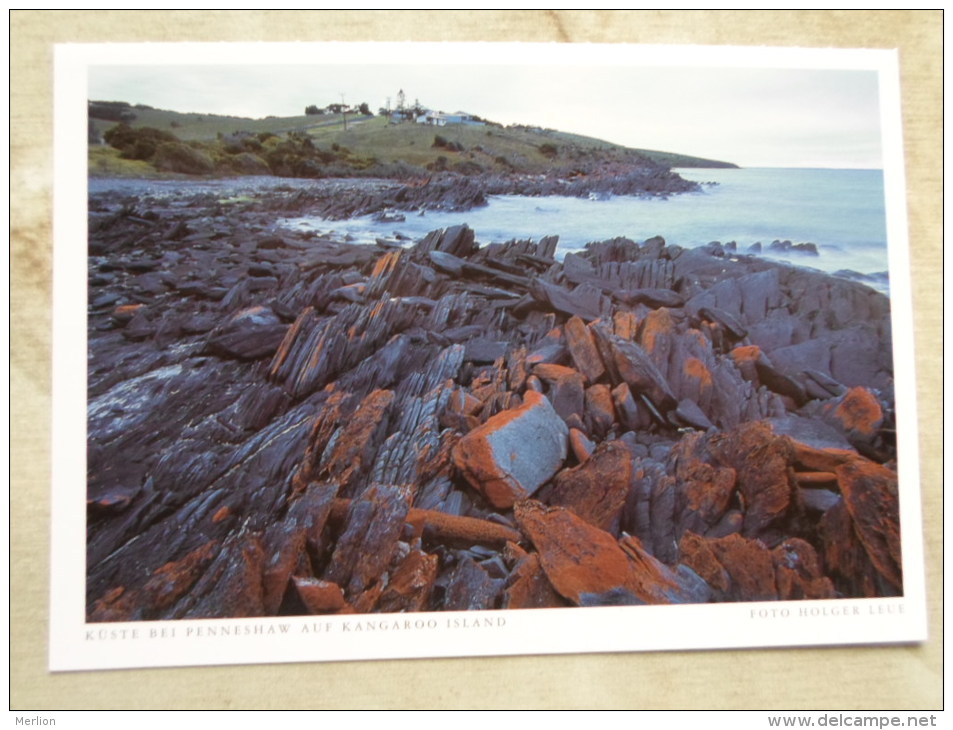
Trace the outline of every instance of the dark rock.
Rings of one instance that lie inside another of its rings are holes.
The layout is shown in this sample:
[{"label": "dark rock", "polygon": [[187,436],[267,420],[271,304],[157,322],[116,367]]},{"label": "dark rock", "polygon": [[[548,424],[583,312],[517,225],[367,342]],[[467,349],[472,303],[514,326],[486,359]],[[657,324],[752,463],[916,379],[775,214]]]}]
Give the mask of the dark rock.
[{"label": "dark rock", "polygon": [[902,589],[902,562],[900,545],[897,476],[895,472],[866,460],[856,459],[837,468],[838,483],[857,535],[871,562],[881,576],[897,589]]},{"label": "dark rock", "polygon": [[589,524],[563,508],[547,508],[531,500],[516,504],[515,514],[520,526],[538,551],[542,568],[556,591],[576,605],[627,605],[643,603],[662,604],[703,601],[707,600],[705,587],[699,577],[672,571],[643,550],[637,539],[629,537],[619,543],[608,533]]},{"label": "dark rock", "polygon": [[599,318],[608,307],[606,299],[600,290],[586,284],[581,285],[570,291],[549,283],[540,279],[532,280],[531,289],[532,296],[539,302],[550,307],[555,311],[571,316],[576,316],[586,320],[593,320]]},{"label": "dark rock", "polygon": [[344,612],[348,605],[341,588],[335,583],[315,578],[295,577],[294,584],[297,592],[309,613],[314,614],[332,614]]},{"label": "dark rock", "polygon": [[633,457],[631,452],[621,441],[603,442],[581,466],[561,471],[554,479],[554,485],[548,500],[548,504],[566,507],[591,524],[612,534],[618,534],[620,517],[630,491],[633,478]]},{"label": "dark rock", "polygon": [[458,611],[491,609],[496,607],[497,600],[504,588],[504,580],[491,578],[483,568],[469,557],[464,557],[454,569],[449,578],[443,607],[445,610]]},{"label": "dark rock", "polygon": [[413,550],[396,568],[390,581],[382,593],[376,609],[386,613],[397,613],[426,610],[438,571],[438,557],[419,550]]},{"label": "dark rock", "polygon": [[822,513],[826,512],[835,506],[841,501],[841,497],[835,493],[824,489],[800,489],[799,492],[801,502],[807,509]]},{"label": "dark rock", "polygon": [[664,413],[675,408],[677,402],[666,380],[652,361],[639,345],[625,340],[609,332],[602,325],[593,328],[600,351],[614,382],[625,382],[634,393],[644,394],[658,410]]},{"label": "dark rock", "polygon": [[695,402],[689,399],[685,399],[680,401],[675,411],[675,416],[679,421],[688,426],[705,430],[714,428],[714,426],[701,410]]},{"label": "dark rock", "polygon": [[553,588],[541,566],[538,554],[530,553],[523,557],[513,570],[504,594],[502,609],[565,607],[568,603]]},{"label": "dark rock", "polygon": [[579,317],[570,317],[565,326],[566,341],[571,356],[577,370],[584,375],[589,383],[596,383],[606,371],[591,333]]},{"label": "dark rock", "polygon": [[[435,175],[428,185],[327,181],[321,187],[228,207],[211,197],[186,201],[106,205],[90,224],[87,619],[106,621],[291,614],[748,600],[898,595],[902,591],[896,487],[889,300],[864,285],[733,253],[731,244],[686,251],[652,238],[641,245],[622,238],[593,244],[558,263],[555,237],[479,246],[467,227],[434,232],[412,248],[347,243],[312,234],[272,233],[277,216],[467,206],[498,192],[612,194],[649,180],[609,174],[596,181],[585,169],[579,182],[546,178],[518,183]],[[671,190],[665,177],[650,183],[656,191]],[[530,494],[545,504],[516,502]]]},{"label": "dark rock", "polygon": [[277,350],[283,339],[288,328],[269,307],[258,306],[239,311],[209,335],[208,346],[209,351],[222,356],[243,359],[257,359],[271,355]]},{"label": "dark rock", "polygon": [[346,596],[356,598],[380,581],[394,554],[409,507],[406,497],[399,488],[385,485],[377,485],[371,487],[349,505],[344,523],[344,530],[337,542],[327,570],[323,577],[343,587]]}]

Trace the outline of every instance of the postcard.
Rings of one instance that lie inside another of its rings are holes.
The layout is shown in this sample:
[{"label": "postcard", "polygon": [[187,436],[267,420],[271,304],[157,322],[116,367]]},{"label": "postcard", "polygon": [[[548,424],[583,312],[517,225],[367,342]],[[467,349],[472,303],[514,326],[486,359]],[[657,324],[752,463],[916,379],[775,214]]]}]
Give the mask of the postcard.
[{"label": "postcard", "polygon": [[67,44],[56,47],[53,499],[50,661],[51,671],[222,664],[919,642],[927,638],[898,63],[894,51],[561,44],[425,43],[223,44]]}]

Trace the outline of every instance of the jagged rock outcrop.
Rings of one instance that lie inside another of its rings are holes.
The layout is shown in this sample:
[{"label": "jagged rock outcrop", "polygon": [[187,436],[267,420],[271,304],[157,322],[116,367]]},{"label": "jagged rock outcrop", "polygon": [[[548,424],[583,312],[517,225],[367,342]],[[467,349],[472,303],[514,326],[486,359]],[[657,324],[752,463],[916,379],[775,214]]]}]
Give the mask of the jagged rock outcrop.
[{"label": "jagged rock outcrop", "polygon": [[[467,226],[435,232],[409,247],[364,246],[272,228],[267,204],[226,216],[212,199],[186,205],[94,203],[90,227],[87,614],[92,621],[325,613],[422,611],[898,595],[902,590],[888,298],[857,283],[725,251],[720,245],[684,251],[661,240],[599,242],[557,261],[555,237],[482,246]],[[372,203],[335,198],[343,216]]]}]

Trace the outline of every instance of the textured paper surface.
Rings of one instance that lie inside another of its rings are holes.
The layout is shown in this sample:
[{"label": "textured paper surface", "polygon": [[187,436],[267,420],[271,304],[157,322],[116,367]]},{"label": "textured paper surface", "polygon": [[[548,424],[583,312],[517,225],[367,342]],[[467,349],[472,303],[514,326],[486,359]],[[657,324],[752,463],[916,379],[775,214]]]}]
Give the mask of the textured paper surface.
[{"label": "textured paper surface", "polygon": [[[939,703],[940,508],[939,483],[939,314],[933,314],[939,301],[939,169],[934,152],[939,149],[939,56],[923,52],[939,47],[940,14],[919,12],[760,13],[520,12],[441,13],[391,12],[135,12],[94,11],[66,13],[48,11],[12,13],[12,76],[29,82],[13,89],[13,361],[14,471],[12,509],[11,706],[19,710],[88,707],[420,707],[449,706],[830,708],[834,707],[927,709]],[[52,677],[45,672],[48,545],[50,212],[50,66],[53,42],[125,40],[505,40],[591,42],[745,43],[754,38],[771,45],[901,48],[914,292],[933,292],[933,301],[915,293],[923,487],[926,521],[928,597],[931,603],[931,642],[921,646],[896,649],[802,650],[385,662],[122,672]]]}]

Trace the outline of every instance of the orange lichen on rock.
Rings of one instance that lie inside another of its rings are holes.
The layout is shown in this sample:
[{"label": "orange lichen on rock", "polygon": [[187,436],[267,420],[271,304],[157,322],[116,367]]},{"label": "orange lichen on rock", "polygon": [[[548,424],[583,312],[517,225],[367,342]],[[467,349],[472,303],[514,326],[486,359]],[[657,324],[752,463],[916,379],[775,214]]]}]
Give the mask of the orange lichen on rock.
[{"label": "orange lichen on rock", "polygon": [[854,387],[845,395],[833,414],[843,425],[845,430],[854,431],[863,436],[867,437],[875,435],[883,423],[884,414],[880,404],[872,392],[865,387]]},{"label": "orange lichen on rock", "polygon": [[713,588],[721,593],[717,595],[721,600],[736,601],[776,600],[778,596],[773,559],[771,554],[764,544],[757,540],[747,539],[736,533],[722,538],[704,538],[689,532],[681,539],[680,548],[684,563],[697,573]]},{"label": "orange lichen on rock", "polygon": [[820,560],[812,545],[798,538],[790,538],[770,551],[761,541],[748,539],[736,534],[721,538],[706,538],[687,531],[680,541],[679,548],[684,563],[702,577],[714,591],[717,600],[732,601],[745,600],[786,600],[836,598],[836,594],[832,582],[822,573]]},{"label": "orange lichen on rock", "polygon": [[836,475],[833,472],[819,471],[796,472],[795,479],[800,486],[813,487],[836,485],[837,481]]},{"label": "orange lichen on rock", "polygon": [[597,438],[602,437],[611,429],[616,419],[615,410],[613,403],[612,391],[609,386],[600,383],[586,389],[584,397],[585,420],[590,432]]},{"label": "orange lichen on rock", "polygon": [[333,614],[344,612],[348,605],[340,586],[333,582],[314,578],[295,577],[293,581],[299,597],[307,609],[312,614]]},{"label": "orange lichen on rock", "polygon": [[388,408],[395,398],[392,390],[375,390],[368,395],[347,422],[336,441],[325,467],[330,475],[346,483],[351,475],[359,471],[366,466],[367,450],[374,442],[374,435],[384,419]]},{"label": "orange lichen on rock", "polygon": [[162,612],[171,606],[190,589],[213,559],[219,544],[215,541],[210,541],[192,551],[180,560],[167,563],[156,569],[148,580],[140,589],[129,591],[122,587],[113,588],[93,604],[90,621],[122,621],[159,618]]},{"label": "orange lichen on rock", "polygon": [[589,524],[570,511],[559,507],[548,508],[537,502],[528,500],[515,505],[515,513],[519,526],[527,535],[539,553],[541,564],[549,580],[558,592],[576,605],[585,604],[587,595],[602,595],[618,589],[629,590],[633,588],[629,559],[610,534]]},{"label": "orange lichen on rock", "polygon": [[627,340],[634,340],[638,332],[639,322],[635,314],[629,311],[620,310],[614,313],[612,319],[612,329],[613,333]]},{"label": "orange lichen on rock", "polygon": [[133,304],[125,304],[117,306],[112,313],[113,318],[119,322],[125,323],[132,319],[133,316],[143,309],[144,305],[140,303]]},{"label": "orange lichen on rock", "polygon": [[401,250],[398,249],[389,251],[376,260],[371,273],[371,278],[380,278],[389,273],[395,268],[402,254]]},{"label": "orange lichen on rock", "polygon": [[292,325],[286,332],[277,350],[273,356],[269,368],[269,376],[276,379],[303,329],[312,326],[316,318],[314,308],[310,306],[302,310]]},{"label": "orange lichen on rock", "polygon": [[393,576],[377,602],[376,611],[394,613],[424,610],[429,600],[438,571],[439,561],[437,556],[428,554],[420,550],[412,550],[393,572]]},{"label": "orange lichen on rock", "polygon": [[434,510],[410,509],[406,521],[422,534],[438,539],[466,544],[501,545],[511,541],[519,540],[520,536],[516,530],[500,524],[481,519],[454,515]]},{"label": "orange lichen on rock", "polygon": [[902,568],[899,523],[899,509],[897,475],[889,469],[873,462],[858,458],[839,467],[836,472],[840,489],[857,534],[872,563],[880,574],[898,589],[902,587]]},{"label": "orange lichen on rock", "polygon": [[738,346],[731,350],[729,354],[737,366],[749,362],[754,363],[761,357],[762,353],[761,348],[755,345]]},{"label": "orange lichen on rock", "polygon": [[545,608],[566,606],[567,602],[553,587],[542,568],[538,554],[532,553],[525,556],[520,560],[512,571],[508,586],[504,594],[503,609]]},{"label": "orange lichen on rock", "polygon": [[721,464],[733,468],[737,474],[738,488],[745,503],[744,536],[753,537],[782,515],[791,503],[796,485],[789,464],[792,458],[791,442],[787,438],[776,436],[770,425],[764,422],[750,422],[712,439],[709,448]]},{"label": "orange lichen on rock", "polygon": [[801,538],[789,538],[771,552],[775,568],[775,579],[780,600],[821,599],[837,598],[836,592],[830,579],[823,574],[820,560],[812,546]]},{"label": "orange lichen on rock", "polygon": [[564,379],[574,377],[580,374],[572,368],[560,365],[545,363],[541,363],[534,366],[532,372],[543,381],[554,383]]},{"label": "orange lichen on rock", "polygon": [[713,382],[711,373],[704,363],[700,360],[693,357],[688,357],[683,364],[683,372],[685,376],[699,380],[698,381],[701,389],[707,389],[712,387]]},{"label": "orange lichen on rock", "polygon": [[608,533],[586,522],[569,510],[558,507],[547,507],[533,500],[526,500],[515,504],[514,513],[519,525],[538,551],[540,563],[550,582],[557,592],[576,605],[663,604],[685,602],[704,602],[710,594],[709,589],[692,573],[686,574],[673,571],[646,552],[635,537],[626,537],[620,544]]},{"label": "orange lichen on rock", "polygon": [[793,462],[795,467],[802,471],[815,472],[834,472],[837,467],[856,458],[858,454],[853,450],[833,448],[818,448],[810,446],[791,437],[787,437],[793,451]]},{"label": "orange lichen on rock", "polygon": [[565,331],[567,343],[572,359],[576,367],[589,383],[595,383],[605,372],[605,367],[600,356],[591,332],[581,318],[574,316],[568,320],[565,326]]},{"label": "orange lichen on rock", "polygon": [[715,467],[698,460],[679,460],[676,475],[680,494],[684,500],[684,508],[708,526],[712,526],[720,519],[727,509],[734,493],[737,479],[735,470],[729,467]]},{"label": "orange lichen on rock", "polygon": [[571,449],[576,458],[581,464],[586,462],[590,457],[595,447],[592,441],[581,431],[575,428],[571,428],[569,437]]},{"label": "orange lichen on rock", "polygon": [[549,500],[550,504],[566,507],[593,525],[609,532],[616,532],[621,513],[632,485],[633,465],[634,459],[628,448],[621,441],[609,441],[600,445],[585,463],[577,467],[561,471],[554,480],[555,485]]},{"label": "orange lichen on rock", "polygon": [[670,312],[667,308],[662,308],[650,312],[645,318],[641,335],[641,342],[646,351],[650,353],[654,352],[656,348],[656,342],[659,337],[663,335],[669,335],[675,333],[675,322]]}]

